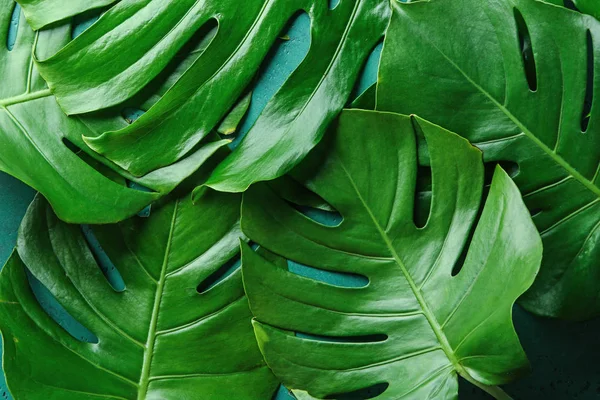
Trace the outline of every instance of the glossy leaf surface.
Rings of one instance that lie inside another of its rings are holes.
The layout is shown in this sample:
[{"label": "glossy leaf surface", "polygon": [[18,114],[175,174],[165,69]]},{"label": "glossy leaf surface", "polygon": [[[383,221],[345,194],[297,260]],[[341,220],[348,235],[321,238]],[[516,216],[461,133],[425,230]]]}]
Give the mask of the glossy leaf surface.
[{"label": "glossy leaf surface", "polygon": [[506,161],[516,164],[518,172],[514,177],[544,241],[544,260],[540,276],[521,303],[530,310],[543,315],[582,319],[600,314],[600,149],[600,22],[589,16],[542,2],[525,0],[487,1],[467,0],[451,1],[434,0],[407,4],[396,4],[382,59],[377,103],[378,109],[406,113],[415,113],[462,135],[483,150],[486,161]]},{"label": "glossy leaf surface", "polygon": [[191,0],[129,0],[118,3],[85,32],[55,55],[39,62],[39,68],[64,111],[70,114],[80,114],[120,104],[138,93],[163,71],[186,43],[203,33],[203,28],[217,20],[218,30],[207,49],[156,104],[131,126],[116,130],[109,130],[99,137],[87,137],[86,142],[95,150],[136,176],[141,176],[176,162],[187,156],[222,120],[251,83],[269,51],[290,20],[305,11],[311,19],[311,46],[305,58],[266,107],[253,127],[235,151],[216,168],[207,185],[221,191],[242,191],[254,182],[277,178],[291,169],[319,142],[325,129],[347,102],[364,62],[383,35],[389,21],[390,9],[388,0],[354,0],[341,2],[333,9],[329,9],[327,0],[250,0],[240,7],[238,1],[208,0],[199,2]]},{"label": "glossy leaf surface", "polygon": [[33,29],[37,30],[55,22],[61,21],[74,16],[83,12],[107,6],[120,0],[85,0],[81,1],[77,0],[16,0],[22,7],[28,22]]},{"label": "glossy leaf surface", "polygon": [[[153,212],[150,218],[136,217],[116,225],[94,226],[92,230],[104,253],[92,253],[80,227],[60,222],[41,198],[34,201],[21,227],[18,249],[2,272],[0,280],[0,325],[4,340],[4,366],[9,387],[16,399],[87,399],[100,398],[123,399],[270,399],[278,384],[264,363],[255,341],[250,320],[251,316],[243,289],[240,268],[228,275],[224,269],[235,269],[241,234],[239,223],[240,196],[208,192],[195,206],[189,198],[171,202]],[[83,342],[71,336],[43,311],[33,296],[26,276],[25,268],[45,285],[67,311],[97,338],[96,343]],[[124,288],[113,288],[101,270],[107,260],[116,267],[124,283]]]},{"label": "glossy leaf surface", "polygon": [[[64,219],[79,221],[98,222],[124,218],[133,214],[155,199],[155,195],[131,190],[99,173],[69,149],[65,143],[64,138],[84,146],[81,136],[94,133],[79,120],[66,118],[36,70],[32,59],[33,51],[43,54],[56,51],[70,39],[70,30],[67,26],[35,34],[18,13],[11,22],[15,2],[8,0],[0,0],[0,40],[8,44],[0,49],[0,75],[3,83],[0,87],[0,169],[16,177],[44,194],[52,203],[55,209]],[[12,23],[18,26],[12,30],[13,36],[9,38],[9,25]],[[93,216],[90,204],[100,215]]]},{"label": "glossy leaf surface", "polygon": [[[53,53],[71,40],[71,26],[67,25],[35,33],[28,27],[22,15],[16,12],[15,19],[11,22],[14,4],[11,0],[0,0],[0,37],[9,44],[0,51],[0,75],[4,79],[0,90],[0,169],[16,177],[42,193],[50,202],[61,219],[78,223],[108,223],[120,221],[133,215],[152,202],[169,193],[181,182],[192,175],[220,148],[229,142],[208,137],[190,156],[180,162],[139,178],[134,177],[96,154],[83,141],[82,136],[96,136],[108,127],[124,127],[128,125],[122,117],[113,113],[101,116],[94,115],[70,118],[65,116],[38,72],[33,59],[33,54],[41,55]],[[154,92],[161,94],[169,88],[169,78],[180,76],[182,70],[174,70],[169,76],[155,84]],[[145,191],[135,190],[127,187],[127,180],[150,190]],[[150,97],[143,106],[148,107],[156,100]],[[11,23],[18,25],[16,30],[8,29]],[[186,60],[182,60],[180,69],[186,65]]]},{"label": "glossy leaf surface", "polygon": [[[244,244],[242,254],[244,283],[255,319],[255,333],[268,365],[288,388],[304,390],[315,398],[344,398],[341,394],[375,387],[386,389],[376,399],[457,399],[458,392],[457,373],[500,399],[508,398],[497,387],[487,386],[506,383],[526,370],[528,364],[511,322],[512,304],[531,285],[538,270],[542,251],[541,241],[513,182],[498,166],[481,218],[475,223],[483,187],[483,165],[480,152],[458,136],[421,119],[395,114],[353,110],[343,112],[336,133],[301,165],[296,177],[341,213],[343,220],[338,226],[326,226],[308,218],[264,186],[254,186],[243,195],[242,230],[261,247],[257,253]],[[413,218],[417,166],[416,131],[421,131],[429,146],[433,176],[433,199],[426,227],[416,228]],[[365,277],[369,282],[359,287],[344,287],[297,275],[286,268],[285,259],[322,270]],[[463,264],[460,257],[465,247],[469,249]],[[468,236],[474,228],[474,235],[469,244]],[[322,167],[314,169],[317,159]]]}]

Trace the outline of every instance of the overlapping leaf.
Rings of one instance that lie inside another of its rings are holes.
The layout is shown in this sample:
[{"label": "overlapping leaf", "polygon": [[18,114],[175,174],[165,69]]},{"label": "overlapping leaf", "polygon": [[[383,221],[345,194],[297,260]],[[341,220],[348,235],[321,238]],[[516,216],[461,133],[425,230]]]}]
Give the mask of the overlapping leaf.
[{"label": "overlapping leaf", "polygon": [[[598,19],[600,16],[600,3],[594,0],[543,0],[546,2],[557,5],[564,6],[569,6],[569,8],[574,8],[581,12],[591,15]],[[571,4],[568,3],[571,2]]]},{"label": "overlapping leaf", "polygon": [[28,22],[33,29],[37,30],[53,23],[61,21],[74,16],[83,12],[107,6],[120,0],[117,0],[25,0],[16,1],[22,6]]},{"label": "overlapping leaf", "polygon": [[[272,45],[290,20],[304,10],[311,19],[311,48],[302,63],[271,101],[240,146],[215,169],[207,185],[222,191],[242,191],[254,182],[279,177],[296,165],[320,140],[325,128],[346,103],[365,59],[381,39],[389,21],[390,6],[388,0],[358,0],[342,1],[333,9],[329,9],[327,0],[250,0],[241,8],[238,1],[208,0],[126,0],[118,3],[100,18],[98,22],[54,56],[39,63],[40,69],[61,106],[69,114],[84,113],[120,104],[140,91],[161,72],[184,45],[202,32],[203,27],[217,22],[218,30],[208,48],[154,107],[128,128],[108,131],[98,137],[87,137],[86,141],[95,150],[136,176],[140,176],[183,159],[216,127],[248,87]],[[67,6],[64,17],[71,14]]]},{"label": "overlapping leaf", "polygon": [[518,169],[515,179],[544,241],[544,261],[541,274],[523,302],[528,309],[540,314],[575,319],[581,319],[600,314],[600,139],[600,44],[600,22],[589,16],[542,2],[526,0],[481,1],[475,0],[434,0],[407,4],[395,4],[381,65],[377,104],[379,109],[417,114],[459,133],[483,150],[487,161],[505,161],[515,163]]},{"label": "overlapping leaf", "polygon": [[[316,398],[343,398],[341,394],[374,387],[386,389],[376,399],[457,399],[457,373],[500,399],[509,398],[493,385],[504,384],[522,373],[528,365],[511,322],[512,304],[532,283],[539,268],[542,251],[541,240],[513,181],[498,166],[480,220],[475,223],[483,189],[483,165],[480,152],[456,135],[416,117],[365,111],[344,111],[334,136],[302,165],[295,176],[342,214],[343,220],[337,227],[325,226],[308,218],[264,186],[253,186],[243,197],[242,230],[262,247],[258,254],[245,245],[242,251],[244,284],[254,316],[257,339],[268,365],[287,387],[304,390]],[[420,229],[412,222],[417,170],[416,139],[417,130],[428,142],[433,178],[433,198],[428,223]],[[321,282],[287,271],[285,259],[320,269],[367,278],[369,283],[359,287],[344,287]],[[463,266],[460,255],[468,248]],[[475,229],[470,244],[467,236]]]},{"label": "overlapping leaf", "polygon": [[[228,141],[207,138],[192,155],[178,163],[140,178],[134,177],[91,151],[83,141],[82,136],[96,136],[108,127],[124,127],[128,125],[122,117],[92,116],[69,118],[63,113],[38,72],[33,61],[33,54],[41,55],[53,53],[71,40],[71,25],[66,25],[36,33],[29,28],[17,9],[13,22],[19,26],[14,36],[8,37],[14,3],[10,0],[0,0],[0,38],[9,44],[0,51],[0,67],[3,84],[0,89],[0,169],[18,178],[42,193],[50,202],[61,219],[72,222],[99,223],[117,222],[133,215],[152,202],[170,192],[182,181],[191,175],[221,147],[226,145]],[[191,59],[186,59],[169,75],[155,83],[155,93],[164,93],[172,83],[168,80],[179,76]],[[127,188],[127,181],[134,182],[151,190],[143,191]],[[156,99],[149,98],[144,106],[149,107]]]},{"label": "overlapping leaf", "polygon": [[[38,197],[29,210],[20,232],[18,248],[0,275],[0,326],[4,342],[3,364],[9,387],[15,399],[71,400],[103,398],[118,399],[270,399],[278,384],[262,359],[253,334],[248,306],[236,257],[239,251],[239,214],[240,196],[209,192],[194,206],[189,199],[173,201],[154,211],[150,218],[137,217],[119,224],[93,227],[94,236],[84,235],[79,226],[66,224],[58,220],[44,201]],[[26,268],[44,284],[67,311],[98,338],[95,342],[83,342],[71,336],[44,312],[32,294],[26,274]],[[107,268],[106,263],[114,263],[124,283],[124,288],[112,286],[100,269],[95,257]],[[102,252],[96,246],[93,254],[89,247],[90,237],[99,242]]]}]

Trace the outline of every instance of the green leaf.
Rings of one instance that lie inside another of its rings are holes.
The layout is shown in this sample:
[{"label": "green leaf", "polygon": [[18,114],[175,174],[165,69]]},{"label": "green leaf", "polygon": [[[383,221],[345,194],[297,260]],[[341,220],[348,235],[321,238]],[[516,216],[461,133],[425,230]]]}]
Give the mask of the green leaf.
[{"label": "green leaf", "polygon": [[[476,224],[477,211],[482,197],[484,171],[480,152],[460,137],[419,118],[387,113],[353,110],[343,112],[331,143],[324,143],[321,154],[314,152],[297,173],[308,187],[340,212],[344,220],[336,227],[322,225],[301,214],[265,186],[253,186],[244,196],[242,211],[242,230],[263,249],[256,253],[244,244],[242,252],[244,283],[255,320],[255,332],[264,357],[276,375],[288,388],[305,390],[316,398],[339,398],[335,395],[384,384],[390,385],[377,399],[457,399],[457,373],[500,399],[509,398],[493,385],[508,383],[527,369],[528,364],[511,321],[513,303],[532,283],[539,268],[542,251],[541,241],[513,182],[501,168],[497,167],[483,213]],[[418,229],[412,220],[417,170],[416,132],[420,130],[428,142],[433,176],[433,200],[427,225]],[[362,287],[341,287],[301,276],[285,269],[285,259],[323,270],[366,277],[369,283]],[[461,270],[454,277],[453,270],[461,266],[464,247],[469,247]],[[318,160],[323,161],[319,170],[310,168]],[[469,245],[466,239],[474,228],[474,235]]]},{"label": "green leaf", "polygon": [[435,1],[396,4],[382,57],[377,103],[378,109],[417,114],[462,135],[482,150],[486,161],[508,161],[516,164],[518,171],[514,177],[544,241],[544,260],[540,275],[532,288],[522,300],[524,306],[537,314],[582,320],[600,313],[600,108],[596,104],[600,97],[600,44],[600,22],[588,16],[537,1],[521,0],[483,2],[475,0]]},{"label": "green leaf", "polygon": [[[216,152],[229,142],[208,137],[193,153],[180,162],[139,178],[135,177],[104,159],[87,147],[81,136],[96,136],[107,128],[124,127],[128,125],[120,115],[114,116],[110,113],[70,118],[66,117],[40,76],[33,61],[33,54],[42,55],[53,53],[71,40],[71,25],[66,25],[35,33],[27,25],[17,8],[15,15],[18,27],[11,39],[11,46],[0,49],[0,72],[4,83],[0,88],[0,144],[2,151],[0,158],[0,169],[16,177],[42,193],[50,202],[60,218],[66,221],[78,223],[108,223],[120,221],[135,214],[152,202],[169,193],[184,180],[193,175]],[[9,42],[8,35],[14,4],[11,0],[0,0],[0,39]],[[184,72],[178,69],[160,81],[154,91],[164,93],[172,79]],[[144,191],[131,189],[126,186],[126,179],[150,190]],[[150,106],[155,99],[150,98],[145,106]],[[189,59],[180,62],[184,68]]]},{"label": "green leaf", "polygon": [[82,1],[76,0],[16,0],[22,7],[28,22],[33,29],[37,30],[47,26],[55,22],[61,21],[86,11],[101,8],[116,2],[120,0],[86,0]]},{"label": "green leaf", "polygon": [[593,16],[597,19],[600,19],[600,3],[595,0],[573,0],[573,2],[579,11],[583,13],[588,14]]},{"label": "green leaf", "polygon": [[271,100],[239,147],[216,168],[207,184],[220,191],[243,191],[254,182],[273,179],[283,175],[299,162],[320,140],[326,127],[346,104],[364,62],[383,35],[389,21],[390,9],[388,0],[346,0],[331,11],[323,0],[249,0],[241,8],[236,0],[212,0],[200,2],[193,0],[133,0],[118,3],[82,34],[52,57],[38,62],[39,68],[64,111],[72,115],[103,109],[120,104],[138,93],[166,68],[182,47],[202,31],[202,27],[218,21],[218,31],[207,49],[156,104],[135,123],[123,129],[109,130],[99,137],[86,137],[86,141],[92,148],[135,176],[140,176],[183,159],[201,140],[214,130],[251,83],[261,64],[289,21],[305,9],[311,19],[311,46],[303,61]]},{"label": "green leaf", "polygon": [[0,87],[0,145],[2,152],[0,159],[0,169],[14,176],[43,193],[51,202],[55,210],[63,219],[71,221],[107,222],[125,218],[139,211],[156,198],[156,194],[137,191],[124,187],[124,180],[116,182],[97,171],[67,147],[64,138],[82,148],[86,147],[81,137],[94,133],[82,121],[65,117],[34,65],[32,55],[35,50],[39,54],[53,53],[70,39],[70,26],[64,26],[51,30],[34,33],[16,9],[14,23],[18,25],[10,41],[8,37],[14,5],[12,0],[0,0],[0,40],[10,45],[0,48],[0,74],[3,78],[3,83]]},{"label": "green leaf", "polygon": [[[251,316],[243,289],[240,267],[228,276],[224,270],[235,268],[241,234],[239,226],[240,196],[207,192],[195,207],[189,198],[169,202],[147,218],[136,217],[116,225],[93,226],[93,232],[102,249],[93,254],[79,226],[66,224],[58,220],[44,201],[38,197],[30,208],[21,228],[17,251],[0,274],[0,323],[4,344],[4,366],[9,387],[16,400],[57,399],[186,399],[190,398],[231,399],[268,399],[279,386],[264,362],[255,341],[250,320]],[[65,310],[97,337],[97,343],[82,342],[70,335],[44,312],[32,294],[26,275],[28,269],[56,298]],[[114,289],[103,274],[94,256],[99,260],[108,257],[124,280],[124,289]]]},{"label": "green leaf", "polygon": [[234,134],[237,130],[240,123],[246,114],[250,106],[252,97],[252,92],[249,92],[239,101],[221,123],[217,129],[220,134],[225,135],[230,135]]}]

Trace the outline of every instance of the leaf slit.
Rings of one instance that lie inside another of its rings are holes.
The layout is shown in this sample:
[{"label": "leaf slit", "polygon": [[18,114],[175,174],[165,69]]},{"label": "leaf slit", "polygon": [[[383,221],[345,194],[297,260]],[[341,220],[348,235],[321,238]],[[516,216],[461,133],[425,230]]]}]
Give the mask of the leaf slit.
[{"label": "leaf slit", "polygon": [[240,123],[236,138],[230,147],[236,147],[243,138],[250,130],[269,102],[281,88],[302,62],[310,50],[310,16],[305,12],[301,11],[293,15],[279,36],[287,39],[280,40],[273,45],[264,60],[260,68],[253,87],[245,89],[252,91],[251,101],[246,114]]},{"label": "leaf slit", "polygon": [[364,288],[369,284],[369,280],[366,276],[357,274],[335,271],[326,270],[309,266],[289,260],[287,262],[289,271],[297,275],[325,283],[334,286],[346,288]]},{"label": "leaf slit", "polygon": [[339,4],[341,0],[328,0],[329,2],[328,6],[330,10],[334,10]]},{"label": "leaf slit", "polygon": [[238,270],[241,265],[241,254],[239,253],[232,258],[211,274],[205,279],[197,286],[197,292],[201,294],[205,293],[216,286]]},{"label": "leaf slit", "polygon": [[18,3],[15,3],[11,16],[7,36],[7,40],[6,44],[8,51],[13,51],[17,38],[19,26],[20,25],[21,7]]},{"label": "leaf slit", "polygon": [[355,344],[384,342],[388,339],[388,335],[384,334],[370,334],[366,335],[346,336],[330,336],[311,334],[303,332],[295,332],[296,336],[303,339],[323,342],[338,343],[350,343]]},{"label": "leaf slit", "polygon": [[514,16],[517,27],[517,31],[522,58],[526,77],[530,90],[534,92],[537,90],[537,75],[533,49],[530,34],[526,23],[522,15],[519,10],[515,8],[514,11]]},{"label": "leaf slit", "polygon": [[413,218],[413,222],[417,228],[423,228],[427,223],[431,211],[432,189],[432,172],[430,166],[423,166],[419,165],[417,171],[417,176],[414,205]]},{"label": "leaf slit", "polygon": [[389,383],[379,383],[374,385],[361,389],[354,391],[345,393],[333,394],[328,395],[323,399],[330,400],[328,399],[343,400],[359,400],[357,399],[366,400],[376,398],[385,392],[389,386]]},{"label": "leaf slit", "polygon": [[594,82],[594,52],[593,39],[590,30],[588,29],[586,34],[587,54],[587,75],[586,92],[584,100],[584,105],[582,114],[581,125],[581,131],[585,133],[587,130],[589,123],[593,100]]},{"label": "leaf slit", "polygon": [[580,11],[576,6],[573,1],[574,0],[563,0],[564,7],[571,10],[575,11],[580,12]]},{"label": "leaf slit", "polygon": [[123,279],[120,273],[112,261],[105,252],[90,226],[88,225],[81,225],[81,230],[89,249],[106,279],[113,289],[117,292],[123,292],[126,287]]},{"label": "leaf slit", "polygon": [[383,39],[376,44],[367,57],[355,83],[355,85],[349,98],[351,99],[350,104],[356,100],[377,82],[377,73],[383,47]]},{"label": "leaf slit", "polygon": [[329,227],[335,227],[340,225],[343,220],[343,218],[340,213],[334,210],[328,210],[320,209],[304,205],[299,205],[293,202],[286,200],[286,204],[287,203],[298,212],[313,221],[321,225]]},{"label": "leaf slit", "polygon": [[27,269],[26,270],[30,286],[36,299],[41,307],[48,315],[52,319],[72,337],[81,342],[93,344],[99,343],[99,338],[95,335],[72,316],[66,310],[58,301],[54,295]]}]

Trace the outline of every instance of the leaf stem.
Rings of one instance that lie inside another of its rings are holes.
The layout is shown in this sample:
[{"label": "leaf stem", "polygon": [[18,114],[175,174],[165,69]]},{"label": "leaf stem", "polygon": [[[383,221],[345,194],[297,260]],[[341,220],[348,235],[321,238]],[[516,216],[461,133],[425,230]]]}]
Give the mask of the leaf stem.
[{"label": "leaf stem", "polygon": [[459,372],[461,377],[462,377],[469,382],[474,385],[478,387],[498,400],[514,400],[498,386],[492,386],[486,385],[478,381],[473,378],[463,369],[463,370]]}]

